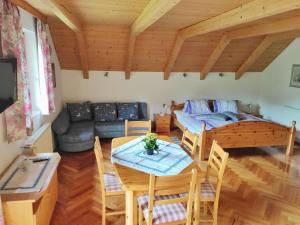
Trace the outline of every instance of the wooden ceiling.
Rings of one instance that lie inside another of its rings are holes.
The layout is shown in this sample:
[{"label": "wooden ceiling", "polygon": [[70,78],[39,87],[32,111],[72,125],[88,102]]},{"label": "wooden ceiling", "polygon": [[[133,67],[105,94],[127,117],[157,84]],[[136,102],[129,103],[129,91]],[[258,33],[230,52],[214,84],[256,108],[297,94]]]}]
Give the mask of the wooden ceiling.
[{"label": "wooden ceiling", "polygon": [[236,79],[240,78],[245,72],[259,72],[264,70],[296,37],[300,36],[300,0],[141,0],[10,0],[42,19],[46,16],[62,69],[74,69],[82,70],[85,78],[88,78],[88,70],[125,71],[125,77],[129,80],[131,71],[164,71],[164,78],[169,79],[171,72],[201,72],[201,79],[205,79],[209,72],[236,72]]}]

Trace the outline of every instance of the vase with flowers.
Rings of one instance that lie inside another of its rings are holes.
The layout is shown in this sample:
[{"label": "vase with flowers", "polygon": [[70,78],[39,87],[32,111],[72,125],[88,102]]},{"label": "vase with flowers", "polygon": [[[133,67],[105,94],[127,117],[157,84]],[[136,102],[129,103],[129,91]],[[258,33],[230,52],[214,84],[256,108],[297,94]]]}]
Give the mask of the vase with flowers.
[{"label": "vase with flowers", "polygon": [[148,133],[144,139],[142,140],[146,143],[145,144],[144,148],[146,149],[146,153],[149,155],[153,155],[155,151],[158,153],[157,136],[157,134],[153,133]]}]

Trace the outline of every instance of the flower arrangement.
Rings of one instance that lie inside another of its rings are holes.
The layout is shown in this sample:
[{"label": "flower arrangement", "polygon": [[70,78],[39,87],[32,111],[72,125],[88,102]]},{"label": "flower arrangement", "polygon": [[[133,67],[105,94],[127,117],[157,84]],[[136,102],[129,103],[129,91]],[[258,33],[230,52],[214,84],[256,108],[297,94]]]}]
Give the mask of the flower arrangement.
[{"label": "flower arrangement", "polygon": [[157,142],[157,134],[153,133],[148,133],[144,139],[142,140],[145,142],[145,146],[144,147],[146,150],[148,155],[153,155],[155,150],[158,151],[158,146],[156,142]]}]

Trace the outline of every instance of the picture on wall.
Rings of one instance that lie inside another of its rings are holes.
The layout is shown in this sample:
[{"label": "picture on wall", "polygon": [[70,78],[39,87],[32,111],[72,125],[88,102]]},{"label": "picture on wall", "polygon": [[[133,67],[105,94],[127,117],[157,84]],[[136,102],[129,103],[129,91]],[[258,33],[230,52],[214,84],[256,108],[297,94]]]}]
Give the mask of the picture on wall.
[{"label": "picture on wall", "polygon": [[295,87],[300,88],[300,65],[293,65],[292,68],[292,72],[290,84],[291,87]]}]

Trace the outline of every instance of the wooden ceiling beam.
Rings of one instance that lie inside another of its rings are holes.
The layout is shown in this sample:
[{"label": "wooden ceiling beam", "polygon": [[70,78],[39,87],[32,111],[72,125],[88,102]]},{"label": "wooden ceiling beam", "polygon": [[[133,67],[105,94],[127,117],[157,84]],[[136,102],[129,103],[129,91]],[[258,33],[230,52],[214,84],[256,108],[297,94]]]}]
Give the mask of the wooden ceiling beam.
[{"label": "wooden ceiling beam", "polygon": [[44,0],[44,1],[51,9],[54,14],[71,29],[71,30],[75,32],[76,39],[77,41],[78,53],[81,64],[84,79],[89,79],[89,73],[88,58],[85,38],[83,34],[83,29],[81,24],[79,20],[61,4],[56,0]]},{"label": "wooden ceiling beam", "polygon": [[40,20],[45,23],[47,22],[47,17],[35,8],[28,3],[23,0],[11,0],[12,3],[17,6],[23,9],[28,12],[32,15]]},{"label": "wooden ceiling beam", "polygon": [[211,54],[204,66],[200,73],[200,79],[203,80],[207,77],[207,75],[211,70],[218,60],[222,54],[223,52],[230,42],[231,41],[226,34],[224,35],[223,35],[218,44]]},{"label": "wooden ceiling beam", "polygon": [[300,8],[300,0],[255,0],[248,3],[244,4],[239,7],[222,14],[199,23],[193,25],[182,30],[181,31],[182,36],[186,38],[201,35],[212,32],[224,29],[251,22],[257,21],[257,20],[273,16],[295,10]]},{"label": "wooden ceiling beam", "polygon": [[180,52],[182,46],[185,39],[192,37],[226,29],[236,26],[252,22],[269,17],[288,12],[298,9],[300,9],[300,0],[291,0],[287,1],[283,0],[255,0],[248,3],[244,4],[239,7],[222,14],[201,22],[195,24],[179,31],[178,36],[180,36],[180,40],[177,38],[175,42],[174,47],[171,52],[166,65],[165,74],[165,79],[168,79],[173,67]]},{"label": "wooden ceiling beam", "polygon": [[135,46],[135,41],[137,36],[144,31],[168,12],[182,0],[151,0],[147,5],[139,16],[134,22],[131,27],[131,28],[128,47],[128,52],[126,56],[126,58],[125,79],[130,79],[131,69]]},{"label": "wooden ceiling beam", "polygon": [[241,39],[254,37],[279,33],[287,32],[296,30],[300,29],[300,16],[295,16],[297,17],[292,17],[284,19],[277,20],[270,23],[265,23],[261,24],[238,29],[229,31],[225,34],[227,35],[229,39],[233,40],[234,39]]},{"label": "wooden ceiling beam", "polygon": [[165,67],[164,74],[164,80],[168,80],[172,71],[173,68],[175,64],[181,49],[184,42],[184,39],[180,36],[182,35],[178,34],[177,35],[176,39],[172,48],[172,50],[167,61],[167,63]]},{"label": "wooden ceiling beam", "polygon": [[295,30],[297,31],[294,31],[282,33],[275,34],[266,36],[261,42],[258,46],[250,55],[247,59],[239,68],[236,73],[235,79],[237,80],[241,78],[248,70],[259,58],[274,42],[281,40],[292,39],[298,37],[300,37],[300,30]]}]

